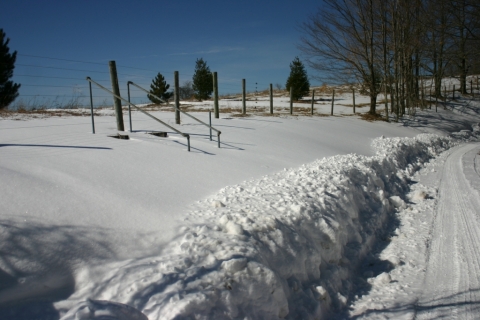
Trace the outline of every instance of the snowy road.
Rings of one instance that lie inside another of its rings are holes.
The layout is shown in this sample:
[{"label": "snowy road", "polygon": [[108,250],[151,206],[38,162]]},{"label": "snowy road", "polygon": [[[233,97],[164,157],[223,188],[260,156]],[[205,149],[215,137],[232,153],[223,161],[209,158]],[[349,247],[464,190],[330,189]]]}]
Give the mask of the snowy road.
[{"label": "snowy road", "polygon": [[478,221],[480,214],[480,201],[477,187],[480,180],[480,176],[476,170],[475,161],[478,151],[478,145],[464,145],[453,152],[445,163],[439,188],[439,196],[437,208],[431,232],[432,236],[429,248],[425,279],[422,292],[417,307],[417,319],[455,318],[468,319],[478,318],[480,311],[480,226]]}]

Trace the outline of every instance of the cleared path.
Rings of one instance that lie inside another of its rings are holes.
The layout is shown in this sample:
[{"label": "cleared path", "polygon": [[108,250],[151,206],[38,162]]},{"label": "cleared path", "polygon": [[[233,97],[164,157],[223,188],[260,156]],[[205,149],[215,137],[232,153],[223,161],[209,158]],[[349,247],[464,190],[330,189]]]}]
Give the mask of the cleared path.
[{"label": "cleared path", "polygon": [[478,189],[480,185],[478,151],[480,150],[477,145],[468,144],[457,149],[450,155],[445,164],[439,190],[439,200],[433,225],[431,241],[429,248],[425,279],[422,293],[416,307],[416,319],[480,319],[480,199]]}]

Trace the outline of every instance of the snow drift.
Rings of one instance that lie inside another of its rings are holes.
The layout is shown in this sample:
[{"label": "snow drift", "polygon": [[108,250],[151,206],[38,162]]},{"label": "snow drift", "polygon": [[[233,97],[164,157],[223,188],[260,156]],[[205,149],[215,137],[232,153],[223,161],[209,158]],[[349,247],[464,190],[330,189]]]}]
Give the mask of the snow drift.
[{"label": "snow drift", "polygon": [[[472,131],[463,131],[453,136],[443,137],[431,134],[421,134],[414,138],[379,138],[372,141],[377,155],[370,157],[352,154],[321,159],[294,169],[289,169],[255,180],[224,188],[204,201],[196,203],[185,222],[186,226],[179,237],[169,244],[162,255],[84,269],[76,274],[76,292],[69,300],[58,303],[57,308],[65,310],[75,303],[83,304],[86,299],[109,300],[130,305],[140,310],[151,319],[229,319],[234,318],[255,319],[296,318],[309,319],[324,317],[330,312],[346,305],[352,284],[350,280],[355,267],[385,233],[383,226],[405,202],[401,199],[409,187],[409,177],[425,163],[443,151],[462,141],[477,139],[478,126]],[[75,312],[69,312],[63,319],[75,319]]]}]

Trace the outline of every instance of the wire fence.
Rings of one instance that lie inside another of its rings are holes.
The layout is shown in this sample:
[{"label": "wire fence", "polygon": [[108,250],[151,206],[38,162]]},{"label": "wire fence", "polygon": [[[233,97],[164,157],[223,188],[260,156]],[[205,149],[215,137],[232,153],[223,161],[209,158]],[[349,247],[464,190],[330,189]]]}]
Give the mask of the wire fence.
[{"label": "wire fence", "polygon": [[[13,80],[21,85],[18,98],[8,108],[12,110],[24,109],[26,110],[56,108],[85,108],[90,107],[89,91],[86,76],[94,76],[96,81],[106,86],[111,86],[110,77],[108,67],[108,61],[102,62],[69,59],[25,54],[17,54],[17,61]],[[118,64],[117,68],[121,95],[126,96],[126,85],[128,81],[133,81],[148,89],[152,80],[159,72],[165,77],[167,83],[173,84],[173,78],[174,70],[158,70]],[[221,77],[217,80],[220,94],[224,96],[233,95],[240,95],[242,91],[242,78]],[[93,90],[93,101],[95,107],[105,107],[114,105],[112,97],[99,90]],[[246,90],[248,94],[268,90],[270,83],[247,81]],[[131,89],[131,101],[136,104],[146,104],[150,103],[146,94],[139,89]],[[180,82],[181,86],[188,82],[192,82],[193,73],[180,74]],[[282,85],[275,84],[276,89]]]}]

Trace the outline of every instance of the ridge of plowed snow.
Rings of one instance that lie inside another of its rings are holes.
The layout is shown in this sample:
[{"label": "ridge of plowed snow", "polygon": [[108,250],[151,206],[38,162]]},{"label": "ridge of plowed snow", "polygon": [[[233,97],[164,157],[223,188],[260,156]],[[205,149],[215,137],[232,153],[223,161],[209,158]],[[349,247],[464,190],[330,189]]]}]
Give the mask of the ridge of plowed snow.
[{"label": "ridge of plowed snow", "polygon": [[[351,154],[321,159],[294,169],[290,169],[255,180],[224,188],[214,195],[195,205],[179,238],[170,243],[162,255],[101,266],[96,269],[86,269],[76,275],[76,293],[66,301],[55,304],[57,308],[65,310],[74,303],[88,299],[110,300],[132,305],[152,319],[170,319],[193,316],[197,319],[215,319],[243,317],[247,319],[301,318],[310,319],[325,316],[329,310],[345,307],[351,286],[350,278],[352,270],[382,235],[384,224],[402,204],[402,197],[408,188],[409,177],[427,161],[441,152],[463,141],[476,138],[476,130],[446,137],[429,134],[421,134],[414,138],[378,138],[372,142],[378,153],[372,157]],[[64,319],[74,319],[74,311],[65,314]]]}]

